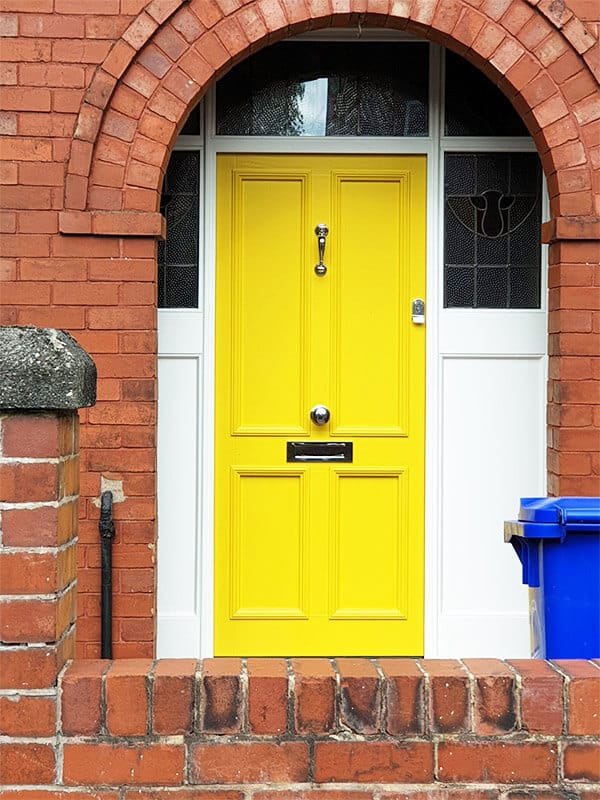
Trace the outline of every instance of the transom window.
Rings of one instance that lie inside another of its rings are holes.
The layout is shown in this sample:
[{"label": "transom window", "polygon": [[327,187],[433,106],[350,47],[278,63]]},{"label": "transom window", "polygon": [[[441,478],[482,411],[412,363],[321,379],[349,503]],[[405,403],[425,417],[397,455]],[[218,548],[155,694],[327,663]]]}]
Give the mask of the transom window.
[{"label": "transom window", "polygon": [[[441,76],[430,70],[430,45],[424,41],[358,42],[289,41],[268,47],[238,64],[218,82],[214,95],[214,137],[223,142],[273,137],[342,142],[349,137],[370,137],[373,144],[364,146],[377,153],[377,140],[398,138],[397,153],[411,140],[413,153],[424,143],[434,141],[442,152],[440,166],[443,176],[443,270],[444,308],[540,308],[542,175],[539,159],[526,138],[528,133],[520,117],[498,87],[460,56],[444,50]],[[166,171],[161,208],[167,219],[167,241],[159,245],[159,308],[193,308],[198,306],[200,270],[200,187],[202,180],[202,152],[188,147],[174,153]],[[203,118],[197,105],[180,133],[185,137],[199,137]]]},{"label": "transom window", "polygon": [[238,65],[218,83],[216,98],[216,135],[259,136],[427,136],[428,129],[428,45],[424,43],[318,43],[277,44]]}]

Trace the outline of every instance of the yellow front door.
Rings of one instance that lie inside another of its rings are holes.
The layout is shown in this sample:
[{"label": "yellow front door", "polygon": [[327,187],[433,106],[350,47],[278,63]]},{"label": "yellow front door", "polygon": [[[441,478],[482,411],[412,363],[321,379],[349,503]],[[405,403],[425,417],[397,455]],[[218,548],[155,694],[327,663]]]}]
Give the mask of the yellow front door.
[{"label": "yellow front door", "polygon": [[[424,297],[426,164],[423,156],[221,155],[218,159],[217,194],[217,275],[215,481],[215,655],[421,655],[423,650],[425,330],[411,319],[411,300]],[[315,225],[328,225],[324,255],[325,275],[314,271],[320,256]],[[331,414],[325,425],[311,421],[310,410],[323,404]]]}]

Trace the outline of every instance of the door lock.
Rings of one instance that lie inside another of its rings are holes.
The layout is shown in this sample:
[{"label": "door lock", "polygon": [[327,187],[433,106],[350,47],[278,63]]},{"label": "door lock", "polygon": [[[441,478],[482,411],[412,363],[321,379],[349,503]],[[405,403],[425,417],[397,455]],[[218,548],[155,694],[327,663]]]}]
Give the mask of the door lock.
[{"label": "door lock", "polygon": [[412,320],[413,324],[422,325],[425,323],[425,303],[423,299],[419,298],[415,298],[412,302]]},{"label": "door lock", "polygon": [[311,409],[310,413],[310,417],[312,421],[315,425],[323,426],[329,421],[330,417],[330,411],[326,406],[322,405],[316,405]]}]

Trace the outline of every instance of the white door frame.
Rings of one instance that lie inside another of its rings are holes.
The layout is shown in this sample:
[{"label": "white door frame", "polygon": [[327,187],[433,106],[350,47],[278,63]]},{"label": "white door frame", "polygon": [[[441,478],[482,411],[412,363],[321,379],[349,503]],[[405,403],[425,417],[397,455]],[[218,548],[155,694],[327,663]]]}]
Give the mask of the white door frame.
[{"label": "white door frame", "polygon": [[[166,536],[160,539],[161,499],[161,481],[159,469],[158,626],[158,656],[190,656],[211,657],[213,653],[213,598],[214,576],[213,539],[214,465],[215,277],[216,225],[216,158],[220,152],[307,153],[369,153],[422,154],[427,157],[427,317],[426,344],[425,545],[425,656],[430,657],[446,655],[440,648],[442,549],[441,535],[442,479],[441,468],[443,356],[451,358],[457,354],[439,338],[452,339],[452,331],[475,314],[487,319],[486,327],[503,324],[507,313],[511,315],[511,323],[532,314],[543,316],[544,340],[542,354],[546,347],[545,327],[547,292],[545,260],[542,264],[541,308],[534,312],[458,309],[443,309],[443,158],[446,151],[472,151],[535,152],[535,146],[529,138],[477,138],[443,137],[442,48],[429,42],[429,135],[425,137],[343,137],[227,137],[215,135],[215,90],[205,97],[202,116],[203,132],[200,136],[179,136],[174,149],[199,150],[204,157],[201,191],[201,214],[204,220],[200,227],[201,280],[198,310],[159,310],[159,358],[196,358],[199,371],[199,395],[202,407],[202,434],[196,432],[196,473],[201,484],[196,509],[197,530],[185,532],[188,542],[181,549],[189,554],[188,567],[196,571],[200,589],[196,589],[191,603],[188,624],[197,626],[197,635],[189,636],[189,646],[176,651],[166,630],[176,622],[175,616],[161,613],[161,566],[166,560]],[[356,40],[356,31],[318,31],[298,38]],[[363,40],[415,39],[399,32],[373,30],[363,32]],[[545,448],[539,466],[541,486],[545,486]],[[539,417],[545,438],[545,401],[543,397]],[[531,356],[538,358],[541,344],[537,341]],[[162,598],[177,585],[177,579],[162,592]],[[159,401],[159,453],[160,449],[160,405]],[[507,357],[514,357],[507,346]],[[182,639],[180,631],[174,639]]]}]

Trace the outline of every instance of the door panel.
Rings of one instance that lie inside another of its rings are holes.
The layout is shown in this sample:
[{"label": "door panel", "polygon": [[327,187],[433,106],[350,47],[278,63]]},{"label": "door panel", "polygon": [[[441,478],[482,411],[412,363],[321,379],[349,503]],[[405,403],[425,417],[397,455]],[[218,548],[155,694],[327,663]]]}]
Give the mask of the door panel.
[{"label": "door panel", "polygon": [[[215,651],[217,655],[419,655],[423,650],[424,328],[411,323],[411,298],[425,296],[425,157],[290,155],[220,155],[217,162],[217,275],[215,479]],[[286,463],[287,441],[328,442],[353,441],[354,463]],[[325,222],[330,229],[325,252],[326,275],[315,275],[318,251],[314,227]],[[308,412],[315,404],[328,405],[332,419],[323,427],[311,423]]]},{"label": "door panel", "polygon": [[[235,434],[299,433],[306,430],[304,410],[308,401],[307,386],[306,320],[304,234],[307,223],[306,196],[306,176],[279,174],[268,175],[239,172],[234,177],[236,238],[232,245],[234,249],[232,285],[234,313],[232,319],[233,368],[232,383],[234,390],[233,411]],[[263,343],[268,352],[268,358],[256,343]],[[268,405],[264,402],[265,395],[271,399]]]},{"label": "door panel", "polygon": [[[305,604],[307,595],[307,534],[305,472],[264,470],[252,472],[236,471],[232,474],[232,590],[231,609],[233,618],[306,618]],[[271,568],[267,580],[263,568],[268,564]],[[287,520],[285,525],[280,524],[283,517]]]},{"label": "door panel", "polygon": [[[406,488],[406,476],[400,472],[333,470],[332,503],[333,516],[331,529],[332,539],[330,553],[332,598],[329,615],[335,619],[403,619],[407,618],[406,591],[409,577],[405,541],[407,530],[405,515],[408,507]],[[378,536],[368,536],[368,531],[377,531]]]},{"label": "door panel", "polygon": [[331,279],[334,308],[332,314],[333,336],[332,385],[335,392],[334,406],[336,410],[333,432],[338,436],[406,435],[406,405],[404,371],[407,358],[407,340],[411,325],[410,308],[407,304],[410,262],[409,243],[402,232],[406,230],[406,218],[409,205],[409,172],[397,172],[389,177],[336,175],[333,185],[333,197],[340,234],[335,261],[344,268],[333,272]]}]

